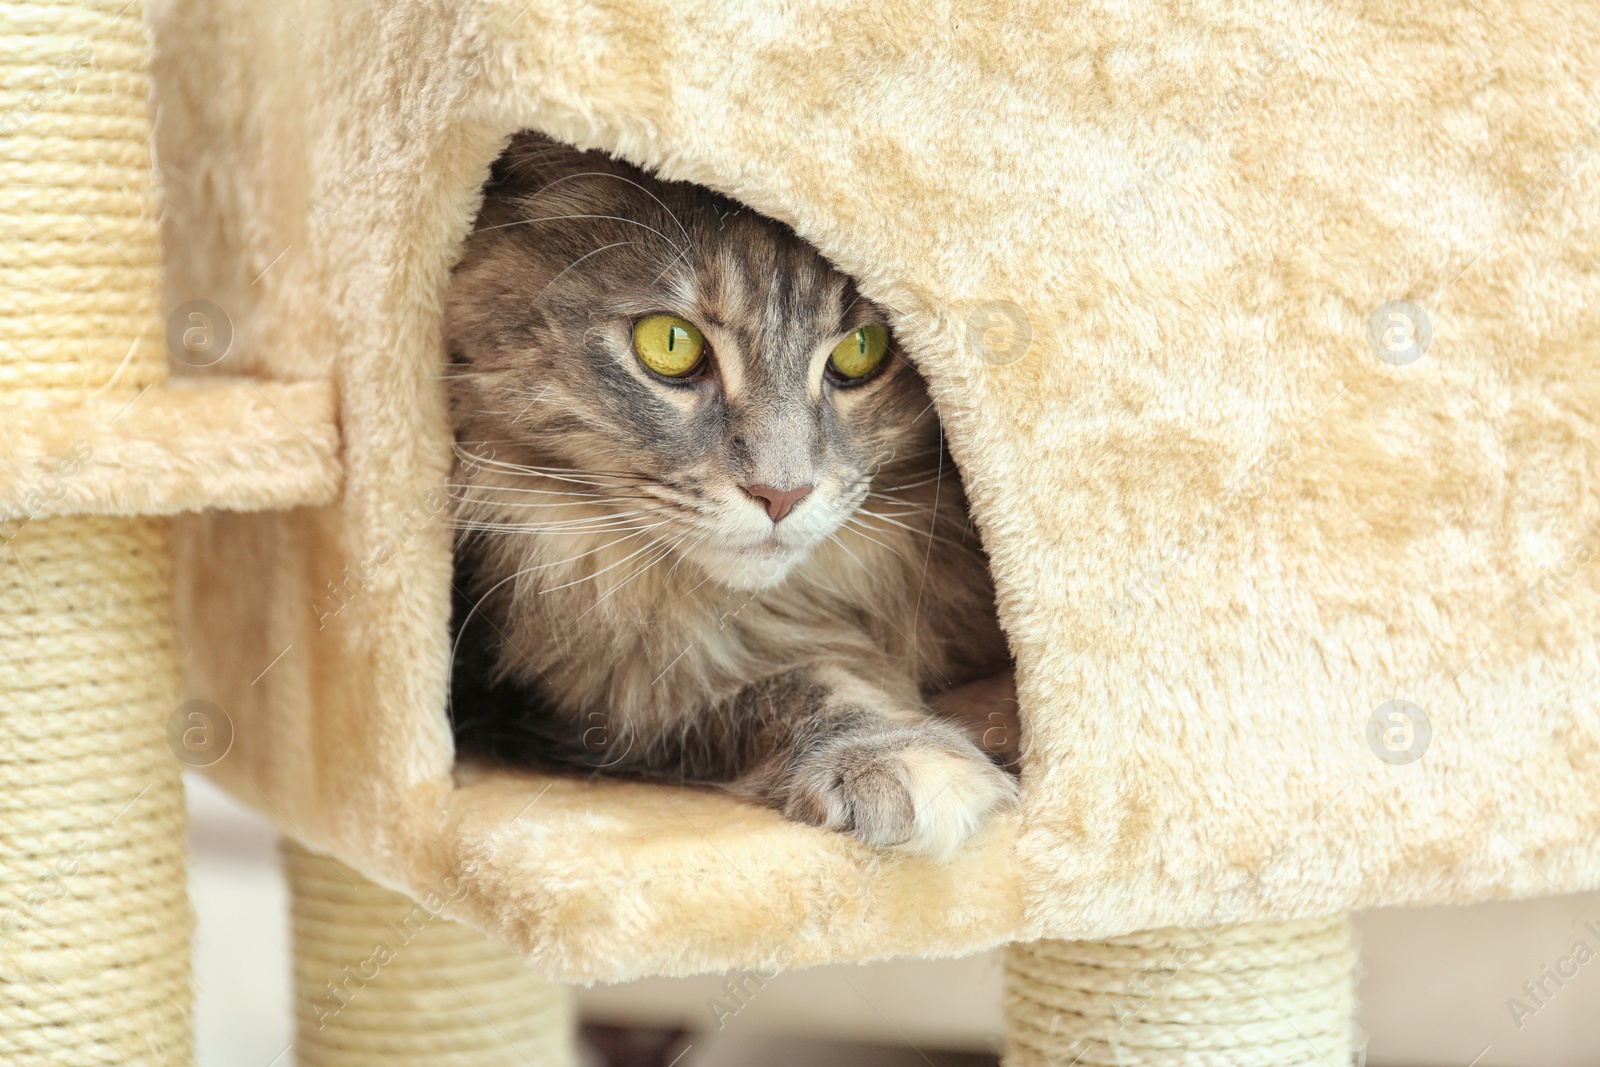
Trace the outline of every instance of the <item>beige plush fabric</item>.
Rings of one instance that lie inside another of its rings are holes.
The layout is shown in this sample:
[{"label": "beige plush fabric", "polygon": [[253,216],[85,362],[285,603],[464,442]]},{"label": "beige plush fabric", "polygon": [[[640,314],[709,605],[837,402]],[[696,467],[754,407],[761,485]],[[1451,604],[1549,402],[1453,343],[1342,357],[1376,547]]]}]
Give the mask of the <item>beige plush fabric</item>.
[{"label": "beige plush fabric", "polygon": [[[419,895],[463,872],[453,913],[502,935],[550,973],[577,979],[975,948],[1019,936],[1092,937],[1150,926],[1289,917],[1370,904],[1475,900],[1600,886],[1600,561],[1600,372],[1600,8],[1586,0],[1147,5],[839,0],[818,6],[715,0],[692,11],[662,2],[170,1],[154,6],[169,302],[213,300],[245,337],[229,373],[338,383],[346,484],[337,506],[280,515],[199,517],[183,525],[190,691],[227,709],[239,738],[215,776],[304,840]],[[718,188],[794,225],[889,308],[932,384],[992,557],[1015,654],[1025,729],[1025,805],[949,867],[869,851],[698,791],[501,776],[455,781],[445,713],[450,541],[438,522],[450,449],[439,379],[438,301],[491,159],[524,126]],[[1422,709],[1430,729],[1418,731],[1374,713],[1391,699]]]},{"label": "beige plush fabric", "polygon": [[9,436],[0,461],[0,538],[37,518],[70,514],[164,515],[210,508],[252,511],[333,503],[341,483],[334,389],[329,382],[278,383],[247,381],[187,382],[114,390],[64,399],[44,390],[0,393],[0,415]]}]

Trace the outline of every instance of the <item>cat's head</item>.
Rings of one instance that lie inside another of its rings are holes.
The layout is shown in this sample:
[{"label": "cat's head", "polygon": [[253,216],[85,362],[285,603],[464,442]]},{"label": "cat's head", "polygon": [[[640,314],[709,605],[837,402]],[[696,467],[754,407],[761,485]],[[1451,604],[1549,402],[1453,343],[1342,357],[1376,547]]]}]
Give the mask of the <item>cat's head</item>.
[{"label": "cat's head", "polygon": [[500,485],[525,477],[522,518],[538,516],[553,532],[564,513],[604,511],[616,516],[614,529],[667,545],[726,585],[751,589],[774,584],[853,516],[881,469],[931,465],[940,444],[924,383],[896,348],[883,312],[789,228],[697,186],[661,181],[621,162],[524,134],[502,156],[447,300],[445,327],[458,443],[470,454],[484,456]]}]

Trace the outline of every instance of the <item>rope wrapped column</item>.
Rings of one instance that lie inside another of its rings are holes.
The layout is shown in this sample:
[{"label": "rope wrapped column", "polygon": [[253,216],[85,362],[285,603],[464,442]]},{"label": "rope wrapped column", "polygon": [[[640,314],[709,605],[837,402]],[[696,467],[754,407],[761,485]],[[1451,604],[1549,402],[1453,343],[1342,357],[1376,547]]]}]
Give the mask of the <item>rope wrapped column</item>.
[{"label": "rope wrapped column", "polygon": [[[166,743],[167,724],[179,701],[169,521],[155,518],[47,517],[62,485],[94,462],[93,448],[79,440],[50,455],[47,475],[0,493],[0,1061],[8,1065],[187,1065],[193,1063],[184,814],[180,767]],[[158,314],[158,267],[150,147],[148,47],[139,0],[13,1],[0,7],[0,425],[17,426],[5,413],[82,398],[136,398],[166,377]],[[25,447],[14,436],[0,447]]]},{"label": "rope wrapped column", "polygon": [[445,884],[418,901],[378,886],[339,862],[286,841],[283,850],[291,892],[295,967],[296,1055],[299,1067],[571,1067],[576,1061],[571,992],[532,973],[515,953],[478,932],[436,914],[455,887]]},{"label": "rope wrapped column", "polygon": [[1209,929],[1167,928],[1099,942],[1043,941],[1010,946],[1006,965],[1007,1067],[1100,1067],[1348,1067],[1357,1049],[1354,1031],[1356,947],[1349,915],[1341,914],[1291,922],[1245,924]]}]

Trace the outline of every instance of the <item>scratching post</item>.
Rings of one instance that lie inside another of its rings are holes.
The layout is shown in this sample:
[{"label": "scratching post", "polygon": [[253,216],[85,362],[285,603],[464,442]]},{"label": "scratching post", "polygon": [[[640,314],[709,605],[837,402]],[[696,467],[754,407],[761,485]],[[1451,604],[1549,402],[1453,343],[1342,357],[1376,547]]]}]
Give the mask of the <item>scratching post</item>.
[{"label": "scratching post", "polygon": [[515,954],[479,933],[435,913],[460,887],[446,881],[417,901],[375,885],[347,866],[288,842],[283,850],[292,896],[295,965],[296,1055],[300,1067],[570,1067],[575,1063],[573,1013],[568,989],[536,977]]},{"label": "scratching post", "polygon": [[191,1063],[189,942],[192,926],[185,885],[183,796],[178,766],[164,743],[165,720],[177,705],[169,536],[166,519],[71,518],[51,519],[18,534],[0,561],[0,785],[0,1014],[0,1061],[12,1067],[135,1063],[176,1067]]},{"label": "scratching post", "polygon": [[[179,704],[169,519],[104,516],[47,517],[66,485],[94,461],[93,448],[82,439],[0,500],[0,870],[0,1061],[11,1067],[48,1064],[192,1064],[189,945],[192,921],[186,895],[181,767],[165,745],[167,721]],[[157,258],[150,165],[145,38],[140,5],[117,3],[7,3],[0,11],[0,300],[0,388],[10,409],[0,421],[15,429],[31,406],[137,396],[166,377],[156,311]]]},{"label": "scratching post", "polygon": [[1041,941],[1010,946],[1006,967],[1007,1067],[1063,1065],[1142,1067],[1348,1067],[1354,1054],[1354,988],[1356,953],[1350,916],[1344,913],[1305,920],[1192,929],[1166,928],[1098,942]]}]

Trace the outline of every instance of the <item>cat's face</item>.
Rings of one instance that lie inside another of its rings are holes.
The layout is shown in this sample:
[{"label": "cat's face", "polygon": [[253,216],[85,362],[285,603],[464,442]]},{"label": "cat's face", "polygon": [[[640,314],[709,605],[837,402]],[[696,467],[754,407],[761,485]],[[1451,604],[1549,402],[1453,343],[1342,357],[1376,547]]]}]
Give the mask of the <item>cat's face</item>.
[{"label": "cat's face", "polygon": [[[501,165],[447,301],[445,323],[458,442],[470,453],[489,457],[500,500],[524,505],[527,532],[577,530],[566,514],[601,514],[582,529],[617,529],[672,549],[727,585],[751,589],[774,584],[852,517],[881,469],[928,462],[940,443],[923,381],[896,350],[883,313],[789,229],[696,187],[659,181],[621,163],[528,137],[519,139]],[[530,483],[523,497],[512,487],[520,477]]]}]

